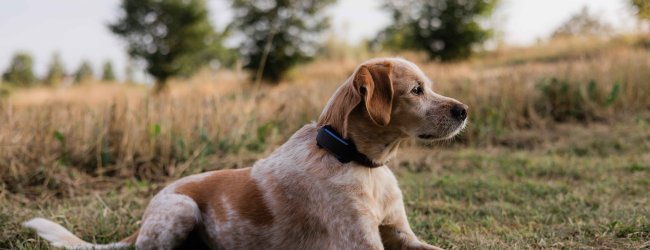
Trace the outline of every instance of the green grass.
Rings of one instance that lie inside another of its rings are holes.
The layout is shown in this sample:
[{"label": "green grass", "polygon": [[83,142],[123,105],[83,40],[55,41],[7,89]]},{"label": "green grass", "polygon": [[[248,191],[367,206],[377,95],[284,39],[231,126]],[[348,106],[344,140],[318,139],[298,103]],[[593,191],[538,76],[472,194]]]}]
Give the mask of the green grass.
[{"label": "green grass", "polygon": [[409,210],[410,219],[415,231],[423,238],[448,248],[486,249],[567,247],[572,248],[607,247],[630,249],[649,244],[650,238],[650,199],[647,192],[650,188],[650,173],[646,162],[642,164],[637,157],[627,155],[608,158],[594,157],[559,156],[553,153],[528,153],[505,151],[487,152],[472,150],[465,150],[458,154],[464,156],[456,162],[467,167],[456,169],[452,167],[420,172],[402,172],[400,178]]},{"label": "green grass", "polygon": [[[417,235],[428,242],[449,249],[637,249],[650,248],[650,126],[647,117],[611,124],[566,124],[542,131],[533,131],[537,135],[523,151],[520,146],[466,147],[457,145],[404,148],[392,164],[401,185],[410,222]],[[82,190],[74,197],[49,193],[45,190],[35,194],[12,194],[0,188],[0,249],[47,249],[46,244],[32,233],[20,227],[20,222],[35,216],[45,216],[61,223],[86,240],[104,243],[121,239],[135,230],[147,201],[164,184],[140,182],[130,179],[88,177],[90,182],[73,184]]]},{"label": "green grass", "polygon": [[566,128],[556,131],[558,136],[569,136],[558,141],[536,146],[534,150],[524,151],[505,148],[459,149],[452,152],[446,151],[439,155],[428,155],[412,162],[433,162],[430,168],[398,172],[411,223],[417,234],[422,238],[446,248],[471,249],[514,249],[537,248],[578,249],[600,248],[629,249],[650,248],[650,131],[645,121],[634,124]]}]

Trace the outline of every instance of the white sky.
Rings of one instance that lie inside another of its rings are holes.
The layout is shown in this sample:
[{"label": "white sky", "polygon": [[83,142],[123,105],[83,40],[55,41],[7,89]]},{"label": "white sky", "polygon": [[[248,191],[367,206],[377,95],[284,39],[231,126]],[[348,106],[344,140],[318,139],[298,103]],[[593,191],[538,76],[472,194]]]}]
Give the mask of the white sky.
[{"label": "white sky", "polygon": [[[111,60],[119,76],[123,74],[126,58],[125,45],[106,28],[106,24],[116,20],[120,0],[0,0],[0,72],[4,72],[13,54],[18,50],[28,51],[34,56],[36,73],[40,75],[44,74],[54,51],[59,51],[68,72],[75,70],[84,58],[92,62],[96,74],[100,72],[101,65],[106,60]],[[502,0],[503,4],[496,14],[496,20],[507,44],[526,45],[547,37],[558,25],[585,6],[595,13],[602,15],[604,19],[619,30],[628,31],[634,26],[632,15],[627,4],[630,0]],[[355,43],[374,36],[378,31],[390,23],[390,16],[381,9],[382,0],[339,0],[328,12],[331,17],[333,32],[343,40]],[[232,17],[228,9],[227,0],[207,0],[212,13],[212,22],[221,29]]]}]

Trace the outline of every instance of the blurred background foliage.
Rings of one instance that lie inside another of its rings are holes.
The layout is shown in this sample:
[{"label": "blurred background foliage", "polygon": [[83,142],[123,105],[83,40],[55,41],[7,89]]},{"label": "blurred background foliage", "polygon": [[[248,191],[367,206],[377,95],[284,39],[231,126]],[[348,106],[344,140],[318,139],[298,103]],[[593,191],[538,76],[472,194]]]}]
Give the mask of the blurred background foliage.
[{"label": "blurred background foliage", "polygon": [[407,0],[405,1],[386,1],[384,6],[392,15],[392,24],[378,34],[377,38],[372,42],[376,49],[384,48],[392,50],[416,50],[425,51],[431,59],[446,61],[466,59],[472,55],[473,48],[490,38],[491,33],[489,29],[482,27],[479,23],[482,18],[489,18],[493,12],[499,1],[495,0],[471,0],[467,1],[447,0],[432,1],[428,0]]},{"label": "blurred background foliage", "polygon": [[642,19],[649,20],[650,20],[650,2],[646,0],[631,0],[632,3],[636,9],[637,13],[637,16]]},{"label": "blurred background foliage", "polygon": [[60,84],[64,79],[66,72],[65,73],[65,68],[62,61],[61,60],[60,53],[57,52],[53,53],[49,68],[45,77],[43,81],[45,85],[54,86]]},{"label": "blurred background foliage", "polygon": [[328,27],[328,21],[325,15],[324,8],[335,2],[334,0],[280,0],[276,1],[262,0],[233,0],[233,8],[235,15],[232,27],[239,32],[243,39],[239,49],[245,68],[251,70],[253,76],[256,81],[260,81],[262,78],[276,84],[290,68],[300,63],[305,63],[315,56],[322,47],[323,33]]},{"label": "blurred background foliage", "polygon": [[75,73],[75,83],[80,84],[80,83],[84,83],[90,81],[94,79],[94,71],[90,62],[85,60],[84,61],[83,60]]},{"label": "blurred background foliage", "polygon": [[605,37],[611,35],[614,29],[608,24],[601,21],[598,15],[591,13],[587,7],[583,7],[581,11],[573,15],[553,32],[552,37],[556,38],[557,37],[584,36],[600,36]]},{"label": "blurred background foliage", "polygon": [[110,81],[115,81],[116,79],[112,64],[110,61],[106,61],[103,65],[102,70],[102,80],[105,81],[112,82]]},{"label": "blurred background foliage", "polygon": [[226,49],[222,47],[223,34],[217,33],[208,19],[208,11],[204,0],[147,0],[143,1],[129,0],[123,0],[121,6],[124,14],[115,23],[108,25],[112,32],[121,37],[127,42],[129,54],[134,58],[145,61],[147,72],[155,78],[158,89],[162,89],[169,78],[176,76],[189,76],[208,63],[219,56],[223,61],[228,62],[228,57]]},{"label": "blurred background foliage", "polygon": [[[379,54],[383,52],[400,53],[408,51],[422,53],[428,56],[428,60],[447,62],[467,59],[477,52],[494,50],[486,48],[486,41],[498,42],[493,25],[488,25],[496,9],[503,3],[498,0],[422,0],[384,1],[383,8],[391,15],[391,23],[374,38],[357,47],[337,41],[334,34],[327,38],[328,20],[324,10],[336,0],[319,1],[309,0],[259,0],[249,1],[231,0],[230,4],[235,18],[221,31],[216,31],[208,19],[209,13],[204,0],[149,0],[143,1],[121,0],[121,16],[106,26],[126,42],[132,61],[125,71],[132,71],[135,64],[143,65],[147,73],[154,78],[157,89],[161,90],[170,77],[188,78],[204,67],[213,68],[248,69],[250,78],[256,82],[279,83],[294,66],[308,62],[316,57],[327,57],[338,51],[348,50],[345,54],[358,54],[360,50]],[[54,52],[48,73],[39,80],[32,71],[32,59],[28,52],[22,51],[17,53],[3,75],[4,82],[17,86],[30,86],[40,84],[57,85],[65,81],[66,73],[58,54]],[[553,31],[552,37],[589,36],[610,37],[615,33],[610,25],[602,21],[597,14],[585,7]],[[640,23],[650,18],[648,0],[629,0],[629,6],[634,9]],[[233,37],[238,41],[236,45],[226,46],[225,40]],[[81,63],[85,72],[93,66]],[[73,75],[77,83],[79,72],[80,68]],[[106,81],[114,81],[112,77],[100,78]]]},{"label": "blurred background foliage", "polygon": [[[263,151],[282,141],[299,126],[318,116],[321,107],[336,85],[348,77],[358,62],[371,57],[398,54],[416,62],[436,83],[436,91],[470,104],[470,126],[456,141],[476,146],[506,143],[509,133],[525,129],[544,129],[557,122],[588,122],[614,120],[627,113],[647,110],[650,104],[648,48],[650,39],[642,32],[630,35],[615,34],[610,26],[585,7],[556,28],[549,41],[525,48],[501,46],[489,49],[484,45],[494,33],[485,23],[502,2],[495,0],[384,1],[383,6],[391,15],[392,23],[369,41],[352,46],[336,38],[336,34],[326,36],[328,22],[324,9],[336,1],[292,0],[232,1],[233,21],[217,32],[208,19],[208,10],[204,0],[121,0],[121,15],[106,27],[124,40],[132,57],[125,71],[124,85],[95,87],[94,82],[113,83],[119,81],[111,62],[106,60],[96,75],[92,63],[84,61],[72,72],[66,70],[58,53],[53,53],[47,73],[41,78],[34,74],[32,57],[26,52],[17,52],[3,75],[3,82],[0,86],[0,108],[8,109],[2,129],[20,134],[26,127],[20,123],[42,119],[46,127],[30,129],[50,131],[44,134],[32,133],[35,137],[0,136],[0,143],[15,140],[27,143],[32,138],[47,142],[54,133],[57,140],[35,147],[68,165],[80,165],[93,171],[107,164],[125,165],[170,166],[200,156],[231,152]],[[159,97],[142,95],[143,86],[133,82],[133,64],[143,63],[148,73],[155,78],[155,90],[163,90],[168,83],[174,83],[173,91]],[[645,22],[648,5],[643,1],[630,0],[629,6],[635,9],[640,22]],[[224,39],[238,35],[241,42],[230,48],[224,46]],[[85,126],[74,129],[65,123],[76,120]],[[298,107],[289,107],[289,99],[299,100]],[[67,88],[72,85],[89,85],[81,90]],[[75,106],[83,100],[93,102],[83,107]],[[264,111],[253,110],[261,104],[265,104]],[[215,85],[197,87],[193,83]],[[41,86],[34,91],[19,91]],[[27,166],[31,160],[21,159]],[[301,96],[287,99],[285,95]],[[50,95],[49,88],[58,90]]]},{"label": "blurred background foliage", "polygon": [[33,61],[32,57],[29,53],[25,52],[17,52],[12,59],[9,68],[5,72],[2,77],[4,81],[23,87],[28,87],[36,83],[36,77],[33,71]]}]

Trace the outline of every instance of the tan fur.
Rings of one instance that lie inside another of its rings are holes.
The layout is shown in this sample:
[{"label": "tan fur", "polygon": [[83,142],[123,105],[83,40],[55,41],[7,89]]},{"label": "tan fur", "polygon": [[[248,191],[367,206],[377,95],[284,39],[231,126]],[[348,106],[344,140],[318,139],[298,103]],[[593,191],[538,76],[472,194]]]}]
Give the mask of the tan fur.
[{"label": "tan fur", "polygon": [[[216,171],[185,177],[167,186],[152,199],[143,216],[142,225],[138,232],[123,241],[134,245],[139,249],[198,248],[187,244],[199,241],[214,249],[440,249],[417,240],[408,223],[401,194],[395,175],[386,166],[370,169],[353,162],[343,164],[316,144],[315,139],[318,129],[325,125],[331,125],[346,138],[354,142],[358,149],[376,163],[385,164],[395,156],[399,144],[405,139],[412,137],[428,140],[448,139],[458,133],[466,124],[465,118],[451,115],[452,107],[468,108],[456,100],[433,93],[431,82],[413,63],[397,58],[380,58],[367,61],[359,66],[330,99],[317,123],[306,125],[300,129],[284,144],[267,157],[256,162],[251,168]],[[416,87],[422,87],[422,93],[417,95]]]},{"label": "tan fur", "polygon": [[358,71],[355,77],[354,84],[359,93],[364,95],[365,99],[365,107],[372,121],[378,125],[382,126],[386,126],[390,123],[393,95],[393,86],[391,78],[392,70],[392,62],[383,62],[381,63],[375,63],[367,65],[363,65]]}]

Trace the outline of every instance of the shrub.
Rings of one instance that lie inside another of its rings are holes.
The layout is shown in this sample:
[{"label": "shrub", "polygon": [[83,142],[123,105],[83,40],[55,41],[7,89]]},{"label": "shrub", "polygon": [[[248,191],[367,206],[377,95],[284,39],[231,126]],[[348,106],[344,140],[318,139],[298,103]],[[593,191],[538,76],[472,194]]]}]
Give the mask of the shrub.
[{"label": "shrub", "polygon": [[544,117],[549,117],[556,121],[566,121],[571,119],[581,121],[591,120],[597,118],[599,109],[611,106],[617,99],[622,85],[618,82],[613,85],[611,90],[607,92],[600,88],[595,80],[589,81],[586,85],[579,82],[574,82],[564,79],[559,79],[554,77],[549,79],[543,79],[537,84],[540,94],[535,104],[537,111]]},{"label": "shrub", "polygon": [[9,67],[3,75],[3,80],[18,86],[25,86],[25,87],[33,85],[37,81],[33,71],[33,60],[32,56],[28,53],[24,52],[17,52],[13,57]]}]

